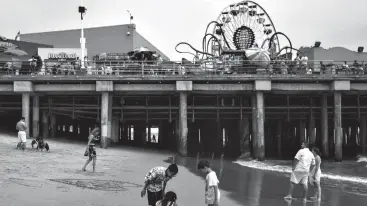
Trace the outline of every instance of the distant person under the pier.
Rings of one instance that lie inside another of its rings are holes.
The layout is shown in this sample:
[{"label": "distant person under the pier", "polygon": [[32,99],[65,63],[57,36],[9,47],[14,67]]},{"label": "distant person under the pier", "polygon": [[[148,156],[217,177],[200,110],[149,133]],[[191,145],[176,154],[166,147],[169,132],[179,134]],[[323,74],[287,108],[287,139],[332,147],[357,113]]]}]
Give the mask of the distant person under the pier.
[{"label": "distant person under the pier", "polygon": [[88,139],[88,142],[86,150],[84,156],[89,156],[89,158],[86,162],[82,169],[82,171],[86,171],[86,168],[88,164],[92,161],[93,161],[93,172],[95,172],[96,165],[97,155],[94,142],[99,140],[100,130],[100,128],[96,125],[94,129],[90,132]]},{"label": "distant person under the pier", "polygon": [[167,182],[177,175],[178,171],[178,168],[176,164],[171,164],[168,168],[162,167],[156,167],[150,170],[145,177],[145,184],[143,189],[141,192],[141,198],[142,196],[143,198],[148,190],[148,205],[152,206],[156,206],[156,203],[160,200],[162,200],[165,194],[165,190]]},{"label": "distant person under the pier", "polygon": [[309,143],[307,142],[303,142],[301,146],[301,148],[297,153],[294,159],[290,181],[290,185],[289,192],[285,199],[291,200],[294,187],[294,185],[298,184],[302,184],[304,189],[304,192],[303,201],[307,201],[308,185],[308,179],[310,172],[313,168],[315,164],[315,159],[314,155],[309,149]]},{"label": "distant person under the pier", "polygon": [[152,137],[152,142],[154,143],[158,142],[156,140],[156,136],[154,134]]},{"label": "distant person under the pier", "polygon": [[18,140],[17,149],[23,149],[21,150],[25,151],[26,143],[26,139],[27,133],[26,135],[27,126],[25,122],[25,117],[22,117],[20,121],[16,124],[16,130],[18,130]]}]

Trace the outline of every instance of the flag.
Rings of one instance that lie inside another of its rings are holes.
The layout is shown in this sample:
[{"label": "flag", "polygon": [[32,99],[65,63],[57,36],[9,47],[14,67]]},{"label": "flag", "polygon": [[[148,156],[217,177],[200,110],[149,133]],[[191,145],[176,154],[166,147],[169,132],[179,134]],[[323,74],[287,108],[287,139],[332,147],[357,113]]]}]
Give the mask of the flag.
[{"label": "flag", "polygon": [[15,39],[15,41],[20,41],[18,40],[20,37],[20,31],[19,31],[16,36]]}]

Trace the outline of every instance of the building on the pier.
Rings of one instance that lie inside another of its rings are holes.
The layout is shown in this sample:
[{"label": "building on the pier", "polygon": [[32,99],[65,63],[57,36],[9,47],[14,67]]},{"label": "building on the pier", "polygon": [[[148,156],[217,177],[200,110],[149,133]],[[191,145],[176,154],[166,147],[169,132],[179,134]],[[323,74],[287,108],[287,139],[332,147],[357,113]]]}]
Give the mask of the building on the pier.
[{"label": "building on the pier", "polygon": [[[91,57],[102,53],[126,53],[131,51],[138,47],[145,47],[152,51],[156,51],[164,60],[169,60],[168,57],[136,31],[136,24],[124,24],[126,25],[106,26],[102,27],[86,28],[84,29],[84,33],[86,40],[86,47],[88,50],[88,58],[91,59]],[[52,45],[56,48],[80,48],[80,29],[73,29],[71,30],[56,31],[21,34],[19,38],[23,41]]]},{"label": "building on the pier", "polygon": [[327,49],[326,49],[322,47],[301,47],[299,50],[305,55],[308,57],[309,63],[312,68],[314,68],[318,69],[320,67],[317,65],[321,61],[326,64],[328,63],[335,62],[341,64],[345,63],[346,61],[348,64],[352,64],[355,60],[356,61],[361,64],[366,64],[367,56],[367,52],[363,52],[364,47],[359,47],[356,52],[343,47],[334,47]]}]

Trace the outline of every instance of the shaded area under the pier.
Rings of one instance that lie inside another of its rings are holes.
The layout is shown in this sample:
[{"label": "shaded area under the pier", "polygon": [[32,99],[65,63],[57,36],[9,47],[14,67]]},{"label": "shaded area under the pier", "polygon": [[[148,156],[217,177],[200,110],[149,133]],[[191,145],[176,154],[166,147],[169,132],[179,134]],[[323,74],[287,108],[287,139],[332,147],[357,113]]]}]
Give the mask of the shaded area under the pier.
[{"label": "shaded area under the pier", "polygon": [[[57,137],[64,137],[85,142],[91,129],[104,118],[108,128],[107,137],[109,148],[118,145],[128,145],[146,148],[150,147],[174,151],[178,151],[181,143],[180,123],[180,96],[176,94],[140,94],[132,95],[112,93],[107,96],[108,107],[103,107],[103,95],[82,95],[76,96],[46,95],[30,96],[30,108],[29,112],[30,136]],[[222,94],[209,94],[193,93],[187,95],[185,111],[188,131],[186,140],[188,156],[210,156],[230,158],[234,158],[247,153],[253,155],[254,135],[256,131],[257,112],[253,102],[254,94],[240,94],[236,93]],[[319,94],[311,93],[286,95],[282,94],[264,93],[264,145],[266,158],[291,159],[299,148],[301,141],[306,140],[313,142],[323,150],[328,149],[327,154],[322,158],[333,158],[335,154],[335,140],[334,136],[335,118],[334,94]],[[362,141],[366,141],[366,136],[367,96],[361,95],[341,94],[341,113],[340,117],[342,128],[341,141],[344,159],[353,158],[358,154],[363,152]],[[2,95],[0,101],[2,118],[0,124],[12,130],[22,114],[22,95]]]}]

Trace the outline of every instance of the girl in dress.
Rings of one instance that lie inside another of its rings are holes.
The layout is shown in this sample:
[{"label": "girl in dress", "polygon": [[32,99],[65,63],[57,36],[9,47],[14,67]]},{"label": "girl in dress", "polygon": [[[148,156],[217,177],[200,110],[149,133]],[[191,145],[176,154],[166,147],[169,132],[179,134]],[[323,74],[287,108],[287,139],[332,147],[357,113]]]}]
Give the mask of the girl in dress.
[{"label": "girl in dress", "polygon": [[316,188],[316,191],[314,197],[312,197],[312,199],[316,199],[320,201],[321,199],[321,189],[320,185],[321,173],[321,167],[320,169],[321,161],[320,152],[318,148],[317,147],[313,147],[311,151],[314,154],[316,163],[312,170],[310,174],[310,184]]},{"label": "girl in dress", "polygon": [[170,191],[168,192],[164,195],[163,199],[157,202],[156,205],[157,206],[178,206],[176,202],[177,198],[176,194],[174,192]]}]

